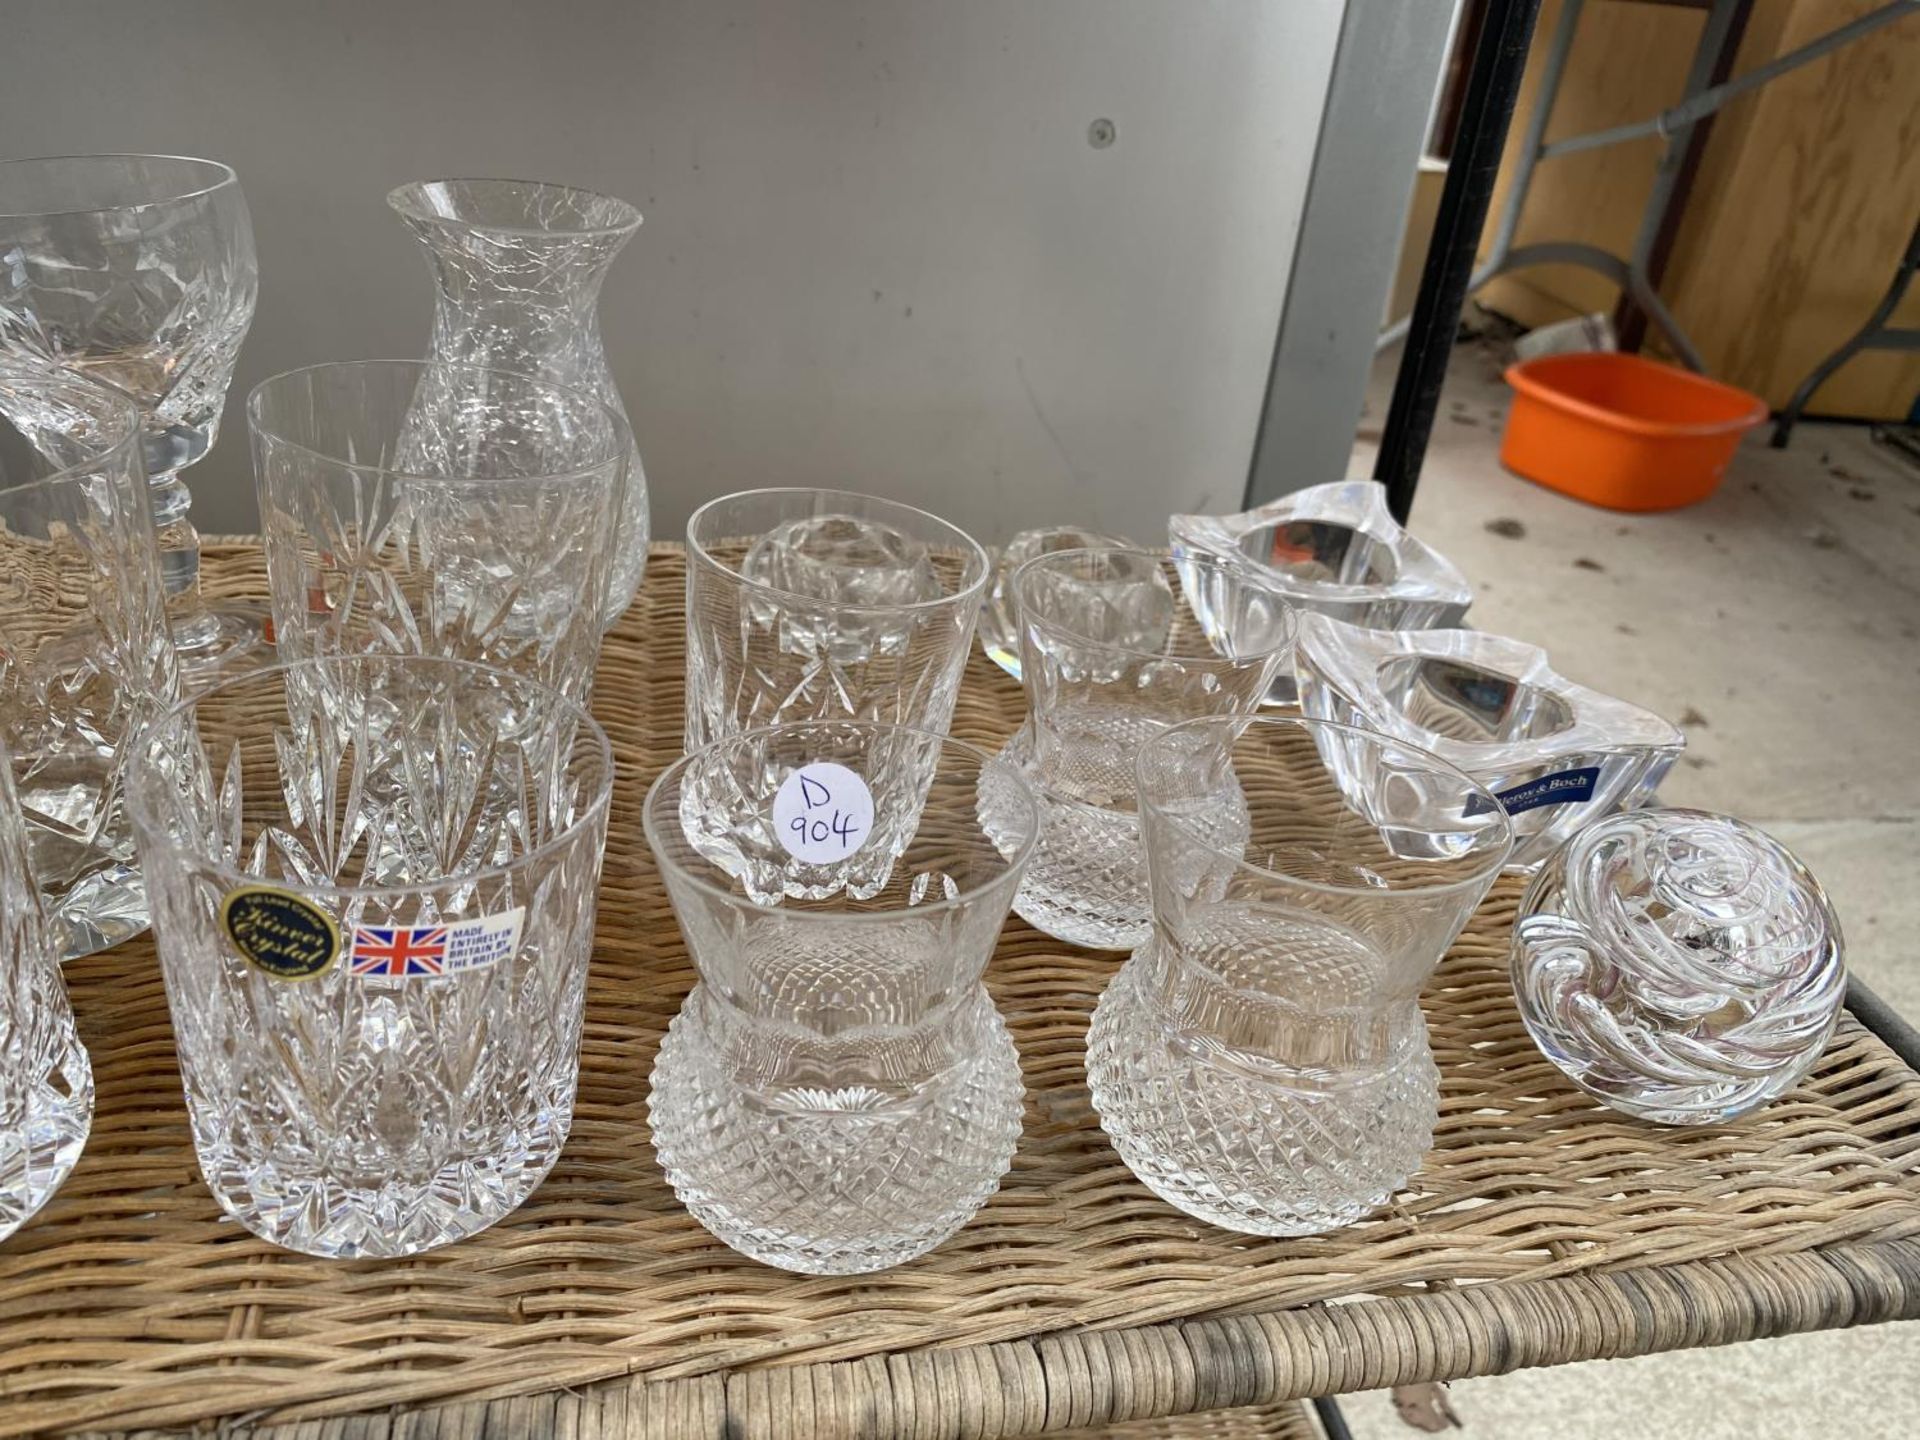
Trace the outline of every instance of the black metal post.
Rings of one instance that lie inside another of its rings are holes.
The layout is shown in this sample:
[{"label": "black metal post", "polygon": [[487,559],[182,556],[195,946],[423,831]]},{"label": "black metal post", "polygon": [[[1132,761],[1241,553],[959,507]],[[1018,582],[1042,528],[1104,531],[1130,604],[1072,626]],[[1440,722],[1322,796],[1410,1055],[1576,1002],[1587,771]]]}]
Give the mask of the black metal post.
[{"label": "black metal post", "polygon": [[1458,325],[1538,13],[1539,0],[1490,0],[1475,48],[1456,137],[1373,475],[1387,486],[1390,510],[1403,524],[1409,514]]}]

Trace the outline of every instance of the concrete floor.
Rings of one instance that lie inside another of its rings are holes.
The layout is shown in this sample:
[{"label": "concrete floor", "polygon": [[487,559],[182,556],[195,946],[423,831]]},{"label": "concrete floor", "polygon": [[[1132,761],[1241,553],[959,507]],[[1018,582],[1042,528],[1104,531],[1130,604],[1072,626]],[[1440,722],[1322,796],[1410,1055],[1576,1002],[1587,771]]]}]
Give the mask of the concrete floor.
[{"label": "concrete floor", "polygon": [[[1907,1018],[1920,1018],[1920,767],[1912,763],[1920,685],[1920,476],[1855,427],[1802,425],[1785,452],[1766,448],[1764,431],[1749,439],[1715,497],[1691,509],[1637,517],[1596,510],[1509,475],[1496,462],[1508,395],[1493,348],[1466,343],[1457,349],[1413,510],[1412,527],[1475,580],[1474,626],[1544,645],[1562,674],[1654,709],[1687,728],[1689,751],[1661,788],[1664,802],[1739,813],[1792,847],[1828,887],[1846,930],[1849,965]],[[1593,1363],[1454,1384],[1449,1397],[1467,1436],[1479,1440],[1657,1440],[1790,1440],[1826,1433],[1861,1440],[1920,1435],[1920,1322],[1628,1361]],[[1341,1400],[1358,1440],[1404,1440],[1414,1434],[1381,1391]],[[1383,364],[1350,474],[1370,474],[1372,441],[1393,370]]]}]

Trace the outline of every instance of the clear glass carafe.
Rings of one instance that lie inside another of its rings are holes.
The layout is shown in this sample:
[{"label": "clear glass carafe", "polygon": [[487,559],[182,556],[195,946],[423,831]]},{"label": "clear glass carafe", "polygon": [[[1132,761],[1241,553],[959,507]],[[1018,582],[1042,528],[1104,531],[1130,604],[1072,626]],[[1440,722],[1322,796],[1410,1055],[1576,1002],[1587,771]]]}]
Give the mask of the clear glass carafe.
[{"label": "clear glass carafe", "polygon": [[[1438,1079],[1418,998],[1423,985],[1501,869],[1513,840],[1508,816],[1472,778],[1412,745],[1352,727],[1292,718],[1220,717],[1179,724],[1147,742],[1139,752],[1138,793],[1152,900],[1152,932],[1104,991],[1088,1035],[1087,1073],[1094,1105],[1118,1152],[1140,1179],[1169,1203],[1225,1229],[1272,1235],[1306,1235],[1340,1227],[1383,1205],[1420,1165],[1438,1118]],[[1247,817],[1237,835],[1224,837],[1215,817],[1233,804]]]},{"label": "clear glass carafe", "polygon": [[[405,184],[389,193],[388,202],[426,247],[437,288],[428,359],[512,372],[593,395],[627,419],[603,348],[597,304],[607,269],[641,224],[641,214],[628,202],[587,190],[545,182],[495,179],[448,179]],[[649,493],[637,446],[631,456],[629,481],[604,620],[609,628],[630,604],[643,576],[650,536]]]}]

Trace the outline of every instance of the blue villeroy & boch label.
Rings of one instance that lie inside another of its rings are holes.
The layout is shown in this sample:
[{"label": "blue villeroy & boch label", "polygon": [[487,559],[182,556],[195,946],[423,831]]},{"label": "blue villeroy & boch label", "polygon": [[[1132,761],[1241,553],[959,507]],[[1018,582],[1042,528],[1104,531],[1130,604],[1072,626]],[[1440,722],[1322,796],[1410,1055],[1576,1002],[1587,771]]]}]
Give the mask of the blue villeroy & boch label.
[{"label": "blue villeroy & boch label", "polygon": [[[1591,800],[1599,772],[1598,765],[1557,772],[1494,794],[1509,816],[1544,806],[1568,803],[1583,803]],[[1468,799],[1463,813],[1468,816],[1487,813],[1492,807],[1477,795]]]},{"label": "blue villeroy & boch label", "polygon": [[269,887],[241,887],[227,894],[221,906],[221,923],[232,943],[251,965],[277,978],[295,980],[318,975],[331,965],[340,948],[339,932],[331,916],[297,895]]}]

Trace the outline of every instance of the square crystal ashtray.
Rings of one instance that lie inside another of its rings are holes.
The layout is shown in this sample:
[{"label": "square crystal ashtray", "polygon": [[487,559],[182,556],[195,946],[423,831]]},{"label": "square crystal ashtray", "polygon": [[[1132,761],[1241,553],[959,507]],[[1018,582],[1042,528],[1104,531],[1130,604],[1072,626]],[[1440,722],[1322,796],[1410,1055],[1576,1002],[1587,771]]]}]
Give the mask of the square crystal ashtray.
[{"label": "square crystal ashtray", "polygon": [[1653,713],[1567,680],[1550,669],[1545,651],[1514,639],[1462,629],[1389,632],[1358,627],[1322,615],[1303,615],[1295,659],[1301,708],[1310,716],[1361,725],[1428,749],[1480,781],[1501,800],[1512,819],[1516,841],[1508,868],[1531,871],[1591,820],[1646,803],[1684,747],[1683,732]]},{"label": "square crystal ashtray", "polygon": [[[1469,582],[1447,559],[1403,528],[1388,510],[1385,487],[1374,481],[1347,480],[1305,488],[1253,510],[1230,516],[1174,515],[1169,522],[1171,548],[1177,564],[1188,554],[1202,553],[1256,566],[1298,607],[1357,625],[1384,630],[1415,630],[1460,624],[1473,597]],[[1269,702],[1290,703],[1296,698],[1293,677],[1284,673],[1275,678]]]}]

